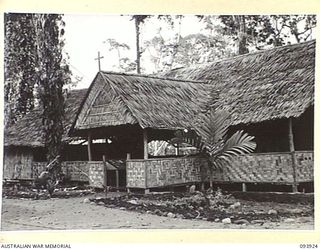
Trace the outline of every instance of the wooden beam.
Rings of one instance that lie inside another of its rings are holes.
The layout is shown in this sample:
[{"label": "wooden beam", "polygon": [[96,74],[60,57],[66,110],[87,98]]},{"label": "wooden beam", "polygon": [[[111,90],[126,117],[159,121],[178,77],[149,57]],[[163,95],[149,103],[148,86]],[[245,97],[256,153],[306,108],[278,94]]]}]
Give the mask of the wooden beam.
[{"label": "wooden beam", "polygon": [[117,192],[119,192],[119,172],[120,171],[116,170],[116,184]]},{"label": "wooden beam", "polygon": [[103,164],[103,183],[106,195],[107,195],[108,191],[107,184],[108,186],[107,177],[107,171],[106,156],[104,155],[102,156]]},{"label": "wooden beam", "polygon": [[131,158],[131,154],[129,153],[127,153],[126,158],[128,160],[132,159]]},{"label": "wooden beam", "polygon": [[[127,167],[128,163],[126,163],[126,186],[127,186],[128,174]],[[127,153],[126,158],[127,161],[131,159],[131,154],[129,153]],[[127,192],[130,193],[130,189],[128,188],[127,188]]]},{"label": "wooden beam", "polygon": [[246,183],[242,183],[242,192],[246,192],[247,190],[247,188]]},{"label": "wooden beam", "polygon": [[176,152],[177,157],[180,153],[180,149],[179,144],[178,142],[177,145],[175,149],[177,150],[175,150]]},{"label": "wooden beam", "polygon": [[88,161],[92,161],[92,136],[91,131],[89,131],[88,136]]},{"label": "wooden beam", "polygon": [[147,131],[145,128],[143,131],[143,144],[144,158],[142,159],[148,159],[148,138]]},{"label": "wooden beam", "polygon": [[298,192],[296,176],[296,173],[297,161],[295,153],[294,139],[292,122],[292,118],[290,116],[288,124],[289,126],[288,132],[289,142],[289,147],[292,159],[293,178],[293,182],[292,186],[293,192]]}]

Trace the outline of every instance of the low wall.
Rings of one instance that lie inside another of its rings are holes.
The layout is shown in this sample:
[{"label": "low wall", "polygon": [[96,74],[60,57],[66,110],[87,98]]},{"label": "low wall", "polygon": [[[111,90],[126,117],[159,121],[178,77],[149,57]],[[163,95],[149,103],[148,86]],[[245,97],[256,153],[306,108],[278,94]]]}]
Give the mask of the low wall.
[{"label": "low wall", "polygon": [[88,162],[86,161],[67,161],[62,163],[62,171],[73,181],[88,182],[89,180],[89,175]]},{"label": "low wall", "polygon": [[47,165],[47,163],[45,162],[33,162],[32,165],[32,170],[30,178],[33,179],[40,175],[41,172],[44,171]]},{"label": "low wall", "polygon": [[[69,161],[65,162],[62,162],[62,170],[65,175],[72,181],[87,182],[89,181],[89,173],[88,162],[86,161]],[[30,175],[27,179],[32,179],[39,175],[41,172],[45,170],[47,163],[45,162],[33,162],[32,165],[32,170]]]},{"label": "low wall", "polygon": [[160,159],[138,160],[133,160],[127,161],[127,187],[145,188],[165,186],[175,184],[179,184],[191,182],[199,182],[201,179],[201,167],[204,163],[204,160],[202,159],[191,157],[187,157],[185,158],[172,158]]},{"label": "low wall", "polygon": [[300,182],[306,182],[313,181],[314,179],[314,155],[313,151],[298,151],[300,152],[296,152],[297,164],[298,164],[297,171],[297,181]]},{"label": "low wall", "polygon": [[[102,161],[90,161],[92,162],[84,161],[66,161],[61,163],[63,172],[71,181],[88,182],[93,187],[103,188],[104,175],[103,170],[103,166],[104,166]],[[28,169],[27,174],[21,175],[17,175],[17,173],[12,171],[16,170],[12,168],[11,172],[7,171],[6,172],[11,174],[4,175],[4,179],[33,179],[38,176],[39,176],[41,172],[45,170],[47,163],[45,162],[31,162],[29,165],[25,165],[23,169]]]},{"label": "low wall", "polygon": [[[131,160],[127,161],[127,187],[132,188],[144,188],[157,187],[192,182],[201,182],[201,173],[203,174],[206,167],[206,163],[204,159],[193,157],[185,157],[183,158],[151,159],[145,160]],[[235,182],[258,183],[279,183],[288,184],[293,182],[292,154],[288,153],[262,153],[260,154],[252,154],[238,157],[238,159],[234,161],[232,165],[227,165],[222,169],[216,169],[213,173],[213,182]],[[296,175],[297,182],[308,182],[313,181],[313,152],[309,151],[300,151],[295,153],[297,158]]]},{"label": "low wall", "polygon": [[[293,183],[293,178],[292,155],[289,153],[261,153],[259,154],[253,154],[241,156],[229,166],[227,165],[222,169],[215,170],[213,176],[213,180],[219,182],[240,182],[263,183]],[[295,153],[297,158],[296,175],[296,180],[299,182],[308,182],[313,181],[313,152],[307,151],[300,151]]]},{"label": "low wall", "polygon": [[93,187],[99,188],[103,188],[104,180],[104,165],[102,161],[90,161],[85,163],[89,164],[88,165],[89,175],[89,185]]}]

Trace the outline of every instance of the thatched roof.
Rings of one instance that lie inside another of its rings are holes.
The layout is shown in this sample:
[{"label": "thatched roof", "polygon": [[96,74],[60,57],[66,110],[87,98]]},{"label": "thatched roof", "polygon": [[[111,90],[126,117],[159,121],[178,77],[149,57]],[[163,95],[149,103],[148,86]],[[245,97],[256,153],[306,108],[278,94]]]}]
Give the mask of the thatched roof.
[{"label": "thatched roof", "polygon": [[[42,134],[42,120],[41,115],[42,111],[39,109],[35,109],[23,117],[15,124],[5,130],[4,135],[4,146],[16,146],[39,147],[44,147],[44,142]],[[80,89],[78,90],[73,90],[69,92],[65,104],[65,118],[63,122],[64,126],[64,131],[63,140],[67,142],[70,138],[68,136],[68,132],[74,120],[81,103],[88,89]]]},{"label": "thatched roof", "polygon": [[74,125],[75,130],[81,130],[130,124],[138,124],[143,128],[166,129],[173,130],[181,128],[189,127],[194,120],[197,114],[208,105],[210,105],[217,99],[217,93],[209,87],[194,81],[175,80],[148,76],[108,72],[99,72],[90,87],[85,100],[82,105]]},{"label": "thatched roof", "polygon": [[314,101],[315,63],[315,40],[312,41],[293,45],[280,47],[250,54],[243,55],[193,67],[180,68],[173,70],[165,75],[165,77],[174,77],[180,79],[185,79],[206,81],[220,90],[219,99],[219,105],[223,108],[228,109],[232,116],[233,125],[241,123],[253,123],[281,118],[296,117],[300,116],[309,106],[313,105]]}]

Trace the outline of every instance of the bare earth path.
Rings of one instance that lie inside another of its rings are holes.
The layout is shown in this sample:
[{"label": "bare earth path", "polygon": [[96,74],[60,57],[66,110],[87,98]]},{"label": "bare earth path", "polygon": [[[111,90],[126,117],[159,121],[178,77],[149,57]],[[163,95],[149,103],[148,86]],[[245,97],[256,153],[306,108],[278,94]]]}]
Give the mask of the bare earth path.
[{"label": "bare earth path", "polygon": [[78,197],[66,199],[56,198],[45,200],[13,199],[2,198],[1,231],[24,230],[50,230],[83,229],[164,229],[224,229],[228,228],[239,229],[280,229],[303,230],[313,230],[314,226],[312,219],[308,217],[302,222],[297,221],[292,223],[278,222],[267,222],[262,225],[253,224],[245,225],[226,224],[211,222],[200,220],[190,220],[184,219],[163,217],[155,215],[115,209],[88,203],[83,203],[84,197]]}]

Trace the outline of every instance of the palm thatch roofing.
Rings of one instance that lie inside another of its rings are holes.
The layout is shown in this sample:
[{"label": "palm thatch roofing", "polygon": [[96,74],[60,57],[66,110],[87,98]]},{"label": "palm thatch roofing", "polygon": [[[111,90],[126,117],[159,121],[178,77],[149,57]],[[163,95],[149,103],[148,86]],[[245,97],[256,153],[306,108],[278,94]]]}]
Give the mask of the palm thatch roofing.
[{"label": "palm thatch roofing", "polygon": [[[44,147],[44,141],[42,131],[42,120],[41,116],[42,110],[40,109],[35,109],[23,117],[17,122],[4,131],[4,146],[15,146],[38,147]],[[73,90],[68,93],[65,103],[65,117],[63,122],[64,128],[63,141],[68,142],[71,138],[68,137],[68,132],[74,120],[81,103],[88,89],[80,89],[78,90]]]},{"label": "palm thatch roofing", "polygon": [[211,88],[199,82],[173,79],[168,79],[143,75],[127,74],[111,72],[99,72],[90,87],[86,97],[77,116],[74,126],[75,131],[97,128],[133,124],[137,124],[142,128],[164,129],[173,130],[189,127],[194,120],[197,114],[210,105],[213,105],[217,97],[218,93]]},{"label": "palm thatch roofing", "polygon": [[179,79],[185,79],[205,81],[220,91],[218,105],[222,108],[226,109],[230,112],[233,125],[239,124],[254,123],[281,118],[298,117],[310,106],[314,103],[315,61],[315,40],[303,43],[285,46],[263,51],[239,56],[218,61],[211,63],[189,67],[175,69],[166,74],[165,77],[173,77]]}]

